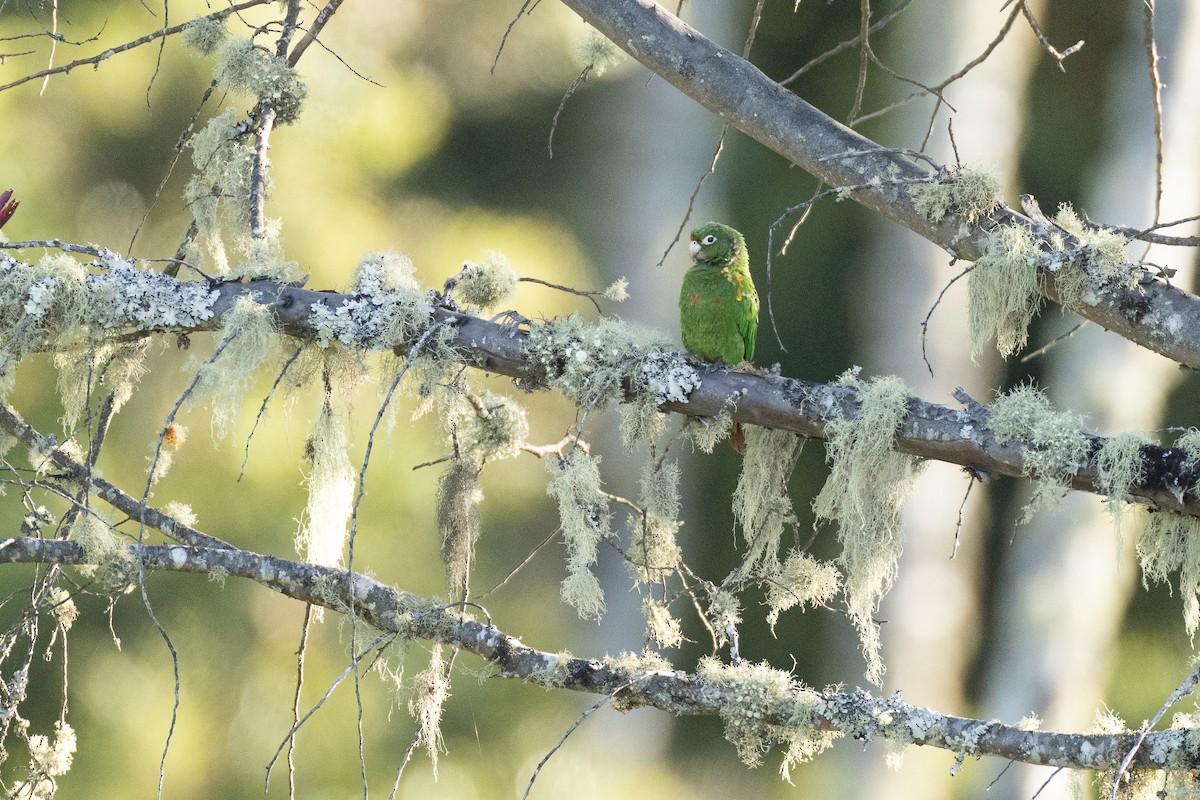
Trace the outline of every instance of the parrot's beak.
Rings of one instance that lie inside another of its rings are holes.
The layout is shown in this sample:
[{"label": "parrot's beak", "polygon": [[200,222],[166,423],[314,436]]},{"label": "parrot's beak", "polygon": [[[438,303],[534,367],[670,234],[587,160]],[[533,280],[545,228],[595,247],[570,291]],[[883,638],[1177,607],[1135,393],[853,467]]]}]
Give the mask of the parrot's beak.
[{"label": "parrot's beak", "polygon": [[689,238],[689,252],[692,259],[696,260],[701,248],[698,242],[693,238]]}]

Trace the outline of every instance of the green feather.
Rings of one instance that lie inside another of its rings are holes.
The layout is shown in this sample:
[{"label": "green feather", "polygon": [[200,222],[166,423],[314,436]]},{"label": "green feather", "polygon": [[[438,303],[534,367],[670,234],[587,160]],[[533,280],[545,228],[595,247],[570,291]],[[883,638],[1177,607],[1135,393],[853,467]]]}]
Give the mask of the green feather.
[{"label": "green feather", "polygon": [[680,296],[681,328],[684,346],[694,356],[708,362],[721,361],[730,366],[753,360],[758,324],[759,301],[749,269],[749,259],[744,238],[741,233],[726,225],[710,222],[694,230],[691,235],[691,247],[694,264],[685,275]]}]

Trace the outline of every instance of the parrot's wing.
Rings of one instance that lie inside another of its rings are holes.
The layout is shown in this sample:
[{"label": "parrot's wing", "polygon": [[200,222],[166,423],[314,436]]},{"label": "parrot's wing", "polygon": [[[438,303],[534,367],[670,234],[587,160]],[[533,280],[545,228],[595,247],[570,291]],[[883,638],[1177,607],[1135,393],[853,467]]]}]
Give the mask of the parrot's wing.
[{"label": "parrot's wing", "polygon": [[739,330],[744,343],[745,355],[745,360],[752,361],[754,357],[759,317],[759,302],[756,292],[752,291],[743,299],[739,316]]}]

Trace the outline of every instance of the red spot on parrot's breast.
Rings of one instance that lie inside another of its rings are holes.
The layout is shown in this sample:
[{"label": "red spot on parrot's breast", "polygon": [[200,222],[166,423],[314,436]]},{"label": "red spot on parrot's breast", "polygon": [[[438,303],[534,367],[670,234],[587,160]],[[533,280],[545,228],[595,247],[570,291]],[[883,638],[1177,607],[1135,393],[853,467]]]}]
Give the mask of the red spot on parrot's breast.
[{"label": "red spot on parrot's breast", "polygon": [[687,304],[691,306],[697,306],[701,304],[701,298],[698,293],[694,292],[689,292],[687,296]]},{"label": "red spot on parrot's breast", "polygon": [[716,306],[720,305],[722,301],[720,297],[715,297],[710,300],[710,304]]}]

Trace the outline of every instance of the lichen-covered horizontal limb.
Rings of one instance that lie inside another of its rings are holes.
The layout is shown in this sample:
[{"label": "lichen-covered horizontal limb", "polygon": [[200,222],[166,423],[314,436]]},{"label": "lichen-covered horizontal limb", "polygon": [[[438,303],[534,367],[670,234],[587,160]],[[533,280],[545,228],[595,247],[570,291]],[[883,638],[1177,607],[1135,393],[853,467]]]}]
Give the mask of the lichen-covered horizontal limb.
[{"label": "lichen-covered horizontal limb", "polygon": [[[981,219],[971,222],[958,213],[947,213],[935,222],[919,210],[909,185],[944,179],[928,167],[892,149],[884,148],[828,116],[731,51],[716,45],[654,0],[563,0],[564,4],[650,70],[729,123],[833,187],[855,187],[848,195],[877,213],[908,228],[960,258],[975,262],[982,254],[986,231],[998,225],[1024,226],[1049,251],[1065,246],[1052,244],[1049,230],[1003,204]],[[1136,287],[1113,286],[1090,294],[1086,302],[1071,309],[1113,332],[1188,367],[1200,370],[1200,298],[1177,287],[1155,283]],[[1040,270],[1042,292],[1050,299],[1060,302],[1053,271]],[[1054,253],[1048,251],[1046,264],[1054,264]]]},{"label": "lichen-covered horizontal limb", "polygon": [[[129,552],[146,570],[223,575],[249,579],[289,597],[345,614],[351,607],[362,620],[386,632],[458,646],[493,663],[503,677],[536,681],[551,687],[613,696],[621,708],[652,707],[678,715],[718,715],[736,693],[733,685],[705,681],[698,675],[663,667],[631,672],[620,660],[578,658],[531,648],[497,627],[458,615],[453,608],[387,585],[365,575],[236,549],[130,544]],[[897,743],[936,747],[958,754],[999,757],[1033,764],[1088,769],[1115,769],[1133,746],[1138,734],[1090,735],[1035,731],[996,722],[953,716],[903,703],[897,693],[881,699],[860,690],[855,692],[818,692],[813,726],[866,740],[878,738]],[[1195,758],[1198,736],[1188,728],[1148,733],[1130,764],[1137,769],[1187,769]],[[87,563],[83,548],[76,542],[33,538],[0,539],[0,563],[48,563],[75,565]],[[762,723],[781,729],[796,722],[788,717],[791,707],[784,703],[777,709],[765,708]],[[793,683],[795,693],[813,694],[812,690]],[[736,676],[736,669],[726,668],[722,674]],[[547,673],[555,676],[552,683],[542,679]]]}]

